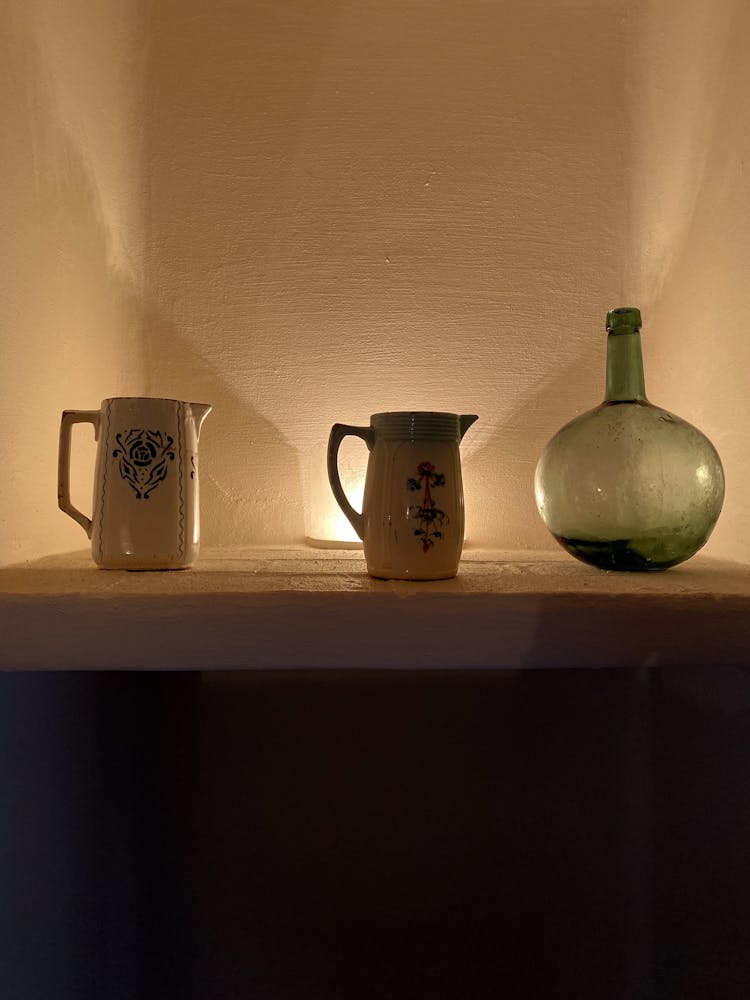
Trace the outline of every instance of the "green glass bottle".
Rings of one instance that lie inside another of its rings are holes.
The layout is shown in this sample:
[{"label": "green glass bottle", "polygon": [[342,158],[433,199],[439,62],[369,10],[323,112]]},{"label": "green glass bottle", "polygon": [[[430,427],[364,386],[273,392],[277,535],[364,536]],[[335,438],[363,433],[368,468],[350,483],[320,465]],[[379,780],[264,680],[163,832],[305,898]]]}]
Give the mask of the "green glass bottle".
[{"label": "green glass bottle", "polygon": [[724,495],[724,476],[719,456],[710,441],[692,425],[646,400],[640,338],[641,318],[638,308],[618,308],[607,313],[608,334],[606,395],[603,403],[567,424],[548,443],[538,462],[535,477],[535,493],[538,510],[549,531],[568,552],[583,561],[605,569],[639,571],[662,570],[686,560],[705,544],[720,514]]}]

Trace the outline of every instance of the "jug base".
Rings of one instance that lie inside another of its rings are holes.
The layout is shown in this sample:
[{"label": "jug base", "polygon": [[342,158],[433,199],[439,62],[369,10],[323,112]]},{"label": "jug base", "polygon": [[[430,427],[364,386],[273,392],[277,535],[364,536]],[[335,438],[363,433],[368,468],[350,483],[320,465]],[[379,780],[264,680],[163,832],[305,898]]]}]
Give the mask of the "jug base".
[{"label": "jug base", "polygon": [[387,571],[372,569],[368,567],[367,571],[370,578],[385,580],[397,580],[419,582],[429,582],[454,578],[457,574],[457,570],[451,570],[442,572],[438,571],[429,573],[419,572],[415,572],[411,573],[407,571]]},{"label": "jug base", "polygon": [[95,560],[98,569],[107,570],[116,570],[132,572],[159,572],[190,569],[194,563],[194,559],[188,562],[183,560],[173,561],[158,559],[148,562],[140,560],[110,558],[102,561]]}]

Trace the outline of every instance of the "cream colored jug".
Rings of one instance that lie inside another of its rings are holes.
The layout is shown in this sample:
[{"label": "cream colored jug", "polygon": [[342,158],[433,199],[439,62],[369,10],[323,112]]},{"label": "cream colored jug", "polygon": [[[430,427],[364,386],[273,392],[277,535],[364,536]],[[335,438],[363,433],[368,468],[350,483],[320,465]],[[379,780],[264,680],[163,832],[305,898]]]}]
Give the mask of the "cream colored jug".
[{"label": "cream colored jug", "polygon": [[[105,398],[99,411],[66,410],[62,413],[59,448],[58,493],[59,507],[82,526],[91,540],[93,560],[102,568],[140,570],[188,568],[198,555],[200,530],[199,523],[198,442],[202,422],[212,407],[207,404],[144,397]],[[97,446],[92,517],[88,517],[71,504],[69,487],[71,431],[75,423],[93,423]]]},{"label": "cream colored jug", "polygon": [[[398,579],[431,580],[455,577],[461,554],[464,535],[464,505],[459,448],[460,441],[477,416],[436,412],[405,411],[373,414],[368,428],[335,423],[330,433],[328,449],[328,476],[335,498],[363,542],[368,573],[374,577]],[[363,438],[370,452],[361,514],[351,506],[341,485],[337,462],[340,443],[348,434]]]}]

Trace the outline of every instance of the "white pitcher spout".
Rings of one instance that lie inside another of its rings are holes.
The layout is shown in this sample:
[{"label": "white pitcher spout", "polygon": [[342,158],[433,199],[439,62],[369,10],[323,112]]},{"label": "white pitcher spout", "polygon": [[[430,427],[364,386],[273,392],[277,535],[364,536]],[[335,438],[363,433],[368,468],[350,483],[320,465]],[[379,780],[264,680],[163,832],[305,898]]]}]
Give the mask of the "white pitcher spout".
[{"label": "white pitcher spout", "polygon": [[195,426],[196,438],[199,438],[202,424],[212,408],[211,404],[197,403],[189,403]]}]

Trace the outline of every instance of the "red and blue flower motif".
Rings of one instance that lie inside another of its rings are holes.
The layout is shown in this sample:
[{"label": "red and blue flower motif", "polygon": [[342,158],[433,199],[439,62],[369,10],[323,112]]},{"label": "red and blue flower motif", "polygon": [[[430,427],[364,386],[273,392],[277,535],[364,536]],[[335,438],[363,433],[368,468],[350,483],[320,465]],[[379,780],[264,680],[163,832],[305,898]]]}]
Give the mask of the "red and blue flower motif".
[{"label": "red and blue flower motif", "polygon": [[445,474],[436,472],[434,464],[428,461],[422,461],[417,468],[417,476],[407,479],[407,488],[411,491],[423,490],[422,503],[409,506],[406,516],[418,519],[420,526],[414,529],[414,535],[421,543],[423,553],[427,554],[434,546],[436,541],[444,539],[443,528],[449,521],[448,515],[438,507],[432,495],[432,490],[446,485]]}]

